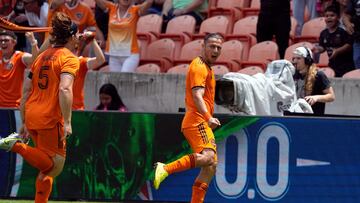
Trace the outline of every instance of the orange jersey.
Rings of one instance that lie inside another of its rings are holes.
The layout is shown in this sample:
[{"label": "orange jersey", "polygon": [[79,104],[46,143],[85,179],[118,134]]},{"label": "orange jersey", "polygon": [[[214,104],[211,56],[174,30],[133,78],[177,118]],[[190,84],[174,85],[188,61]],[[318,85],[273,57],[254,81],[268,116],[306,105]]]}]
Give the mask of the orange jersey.
[{"label": "orange jersey", "polygon": [[87,64],[88,58],[86,57],[79,57],[80,65],[79,71],[74,81],[73,88],[73,102],[72,109],[75,110],[84,110],[84,87],[85,77],[88,70]]},{"label": "orange jersey", "polygon": [[13,55],[8,63],[3,62],[2,57],[0,57],[0,107],[11,107],[15,108],[19,107],[22,93],[22,89],[24,74],[24,70],[27,68],[22,59],[25,53],[24,52],[16,51]]},{"label": "orange jersey", "polygon": [[96,23],[94,15],[90,7],[83,3],[79,1],[78,1],[76,5],[73,7],[69,7],[68,4],[66,4],[62,5],[64,11],[77,25],[80,33],[84,31],[87,27],[92,27],[96,26]]},{"label": "orange jersey", "polygon": [[212,115],[214,111],[215,84],[215,79],[214,74],[211,68],[199,57],[197,57],[191,62],[186,78],[185,103],[186,107],[186,111],[185,116],[182,123],[182,128],[194,127],[205,121],[205,119],[203,115],[199,113],[195,105],[192,94],[192,89],[195,87],[205,87],[205,92],[203,98],[208,112]]},{"label": "orange jersey", "polygon": [[53,17],[56,12],[65,12],[65,7],[62,5],[58,7],[60,8],[54,9],[56,10],[51,9],[52,0],[49,0],[48,2],[49,6],[48,15],[47,22],[47,26],[50,27],[52,26],[52,23],[51,22]]},{"label": "orange jersey", "polygon": [[136,28],[137,30],[137,24],[139,17],[139,6],[131,6],[125,14],[124,16],[119,16],[118,5],[110,2],[106,1],[106,5],[109,10],[109,19],[108,34],[108,38],[106,44],[106,51],[109,55],[120,56],[129,56],[132,54],[139,53],[139,49],[137,41]]},{"label": "orange jersey", "polygon": [[60,75],[63,73],[67,73],[71,74],[75,77],[79,68],[79,60],[69,49],[62,47],[58,47],[56,48],[49,48],[38,56],[34,62],[31,69],[32,77],[32,89],[26,102],[25,107],[25,123],[28,129],[46,129],[53,128],[56,124],[60,122],[63,124],[63,119],[60,107],[59,98],[59,93]]}]

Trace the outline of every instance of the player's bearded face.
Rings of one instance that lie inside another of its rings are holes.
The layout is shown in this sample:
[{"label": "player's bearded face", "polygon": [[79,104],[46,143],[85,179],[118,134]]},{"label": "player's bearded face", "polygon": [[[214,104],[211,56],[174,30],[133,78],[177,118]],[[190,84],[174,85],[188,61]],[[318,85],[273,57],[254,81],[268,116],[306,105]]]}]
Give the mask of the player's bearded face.
[{"label": "player's bearded face", "polygon": [[221,50],[223,41],[220,39],[214,38],[210,38],[204,46],[205,55],[206,61],[212,64],[215,62],[220,55],[221,54]]}]

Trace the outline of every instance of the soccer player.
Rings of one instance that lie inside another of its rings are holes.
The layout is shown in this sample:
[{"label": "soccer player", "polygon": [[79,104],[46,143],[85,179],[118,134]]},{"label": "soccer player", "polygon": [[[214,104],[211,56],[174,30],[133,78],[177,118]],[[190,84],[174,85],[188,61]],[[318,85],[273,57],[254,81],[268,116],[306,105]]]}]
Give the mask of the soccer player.
[{"label": "soccer player", "polygon": [[[0,30],[0,107],[13,108],[19,108],[22,91],[22,87],[25,69],[31,65],[33,61],[32,54],[20,51],[16,51],[15,47],[17,43],[17,38],[14,32],[6,30]],[[34,37],[33,33],[28,32],[26,35],[30,42],[32,47],[32,53],[36,55],[38,50],[37,46],[37,42]]]},{"label": "soccer player", "polygon": [[186,111],[182,124],[182,132],[190,145],[194,153],[186,155],[175,161],[168,164],[156,163],[154,183],[155,189],[158,189],[161,182],[169,175],[173,173],[182,171],[197,167],[202,168],[193,185],[191,203],[200,203],[204,201],[205,195],[209,184],[216,171],[217,160],[215,139],[212,130],[221,124],[218,119],[212,116],[214,109],[215,83],[214,73],[211,66],[219,56],[221,52],[222,44],[224,40],[222,36],[216,33],[209,33],[205,37],[201,56],[197,57],[191,62],[186,78],[186,93],[185,97]]},{"label": "soccer player", "polygon": [[[53,18],[52,23],[51,42],[53,46],[42,53],[35,59],[28,77],[25,81],[20,108],[21,116],[23,124],[20,131],[20,135],[14,133],[5,138],[0,139],[0,148],[20,154],[28,163],[40,171],[36,179],[36,186],[35,203],[46,203],[51,192],[52,186],[53,178],[60,174],[64,165],[66,153],[66,138],[72,133],[71,118],[71,109],[73,97],[72,91],[74,78],[79,68],[79,60],[71,51],[77,42],[77,27],[66,14],[58,12]],[[31,147],[22,142],[30,136],[36,147]]]}]

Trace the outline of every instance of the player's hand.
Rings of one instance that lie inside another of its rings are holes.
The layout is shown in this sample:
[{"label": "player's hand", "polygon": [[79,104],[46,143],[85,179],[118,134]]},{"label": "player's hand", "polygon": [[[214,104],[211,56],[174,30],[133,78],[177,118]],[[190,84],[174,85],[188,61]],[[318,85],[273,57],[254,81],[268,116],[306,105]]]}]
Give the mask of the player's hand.
[{"label": "player's hand", "polygon": [[214,129],[222,124],[220,122],[217,118],[211,117],[208,122],[208,124],[211,129]]},{"label": "player's hand", "polygon": [[62,139],[60,140],[64,140],[68,138],[72,133],[72,129],[71,122],[65,122],[64,125],[64,135]]},{"label": "player's hand", "polygon": [[25,143],[27,143],[29,141],[30,137],[30,135],[27,129],[25,124],[22,124],[21,128],[20,126],[19,134],[21,138],[22,138]]}]

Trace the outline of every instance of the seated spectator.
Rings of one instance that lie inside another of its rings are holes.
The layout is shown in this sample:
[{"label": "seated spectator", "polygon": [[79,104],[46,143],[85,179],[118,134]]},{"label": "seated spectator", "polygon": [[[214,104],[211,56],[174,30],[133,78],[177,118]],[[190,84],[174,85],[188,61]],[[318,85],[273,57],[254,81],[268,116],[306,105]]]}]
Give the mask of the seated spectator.
[{"label": "seated spectator", "polygon": [[109,70],[113,72],[134,72],[140,61],[139,49],[136,32],[137,24],[138,20],[141,15],[145,14],[152,4],[154,0],[147,0],[143,3],[139,5],[133,5],[132,1],[126,0],[119,0],[115,3],[110,2],[105,0],[96,0],[96,4],[102,9],[107,12],[109,12],[108,33],[108,37],[106,45],[106,52],[109,56]]},{"label": "seated spectator", "polygon": [[100,88],[99,93],[100,104],[96,107],[96,110],[105,110],[103,111],[112,110],[117,110],[121,112],[126,112],[127,110],[126,106],[125,106],[120,97],[116,88],[113,84],[109,83],[107,84],[105,84]]},{"label": "seated spectator", "polygon": [[296,89],[297,98],[304,98],[311,106],[315,115],[324,115],[326,102],[331,102],[335,100],[335,95],[332,87],[328,78],[322,71],[318,71],[316,65],[313,60],[311,50],[305,47],[299,47],[294,50],[292,62],[296,69],[295,73],[294,78]]},{"label": "seated spectator", "polygon": [[[29,67],[32,63],[33,59],[32,55],[26,52],[16,51],[15,47],[17,42],[17,38],[15,34],[11,31],[1,30],[0,33],[0,97],[0,107],[14,108],[18,108],[20,104],[20,100],[22,95],[22,87],[24,76],[24,70]],[[37,42],[34,37],[32,33],[27,33],[27,36],[33,48],[33,54],[38,51],[37,46]]]},{"label": "seated spectator", "polygon": [[354,69],[354,66],[352,58],[352,41],[351,37],[344,29],[340,27],[339,17],[339,9],[334,5],[325,8],[325,20],[327,28],[322,31],[319,38],[319,46],[315,46],[313,51],[318,54],[319,53],[327,52],[329,59],[329,66],[333,69],[335,73],[335,77],[342,77],[343,74]]},{"label": "seated spectator", "polygon": [[[160,15],[162,14],[163,6],[166,0],[154,0],[152,6],[147,10],[147,14],[155,14]],[[144,2],[146,0],[135,0],[135,4],[140,4]]]},{"label": "seated spectator", "polygon": [[202,11],[206,11],[208,8],[208,4],[207,0],[165,0],[163,7],[162,14],[162,15],[164,19],[164,26],[163,30],[165,30],[168,21],[177,16],[184,15],[189,15],[193,16],[196,20],[196,23],[199,25],[203,21],[204,17],[201,13]]}]

